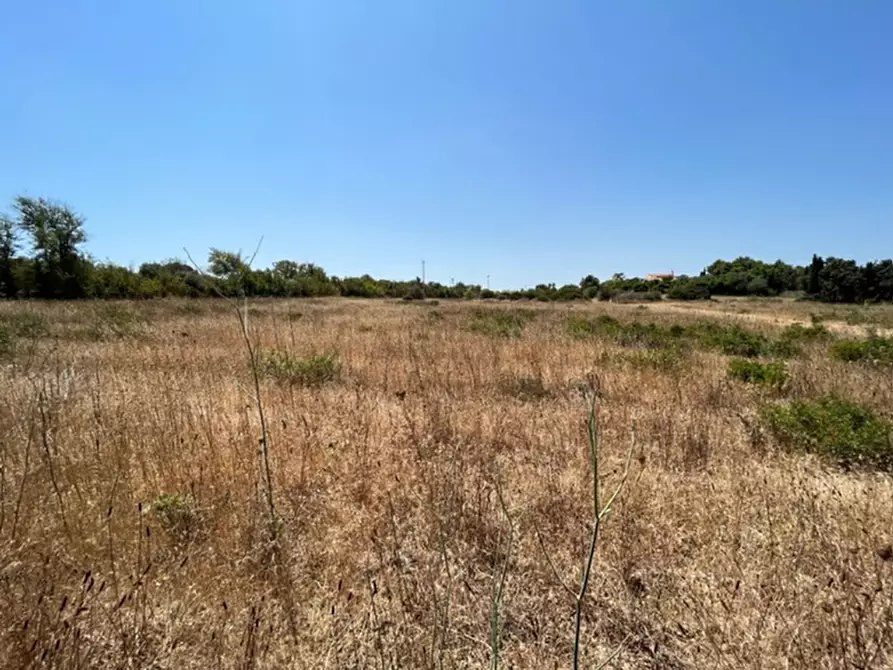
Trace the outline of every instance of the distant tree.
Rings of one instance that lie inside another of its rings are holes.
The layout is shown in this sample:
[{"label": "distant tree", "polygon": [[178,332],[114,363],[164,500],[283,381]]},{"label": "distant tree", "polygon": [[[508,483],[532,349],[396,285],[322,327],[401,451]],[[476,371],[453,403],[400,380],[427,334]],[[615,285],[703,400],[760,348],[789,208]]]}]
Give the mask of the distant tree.
[{"label": "distant tree", "polygon": [[84,228],[84,219],[63,205],[46,200],[19,196],[14,200],[14,208],[18,214],[18,226],[30,236],[34,254],[34,283],[37,296],[43,298],[60,298],[67,299],[83,297],[86,293],[89,264],[79,247],[87,238]]},{"label": "distant tree", "polygon": [[710,279],[699,277],[697,278],[680,278],[673,282],[667,292],[667,298],[674,300],[706,300],[711,298]]},{"label": "distant tree", "polygon": [[864,281],[862,269],[854,261],[836,258],[827,258],[820,274],[820,285],[819,296],[822,301],[837,303],[850,303],[861,302],[864,298]]},{"label": "distant tree", "polygon": [[18,288],[15,273],[14,261],[17,248],[17,242],[15,222],[7,217],[0,217],[0,294],[7,298],[15,298],[18,293]]},{"label": "distant tree", "polygon": [[272,267],[274,274],[286,280],[292,280],[297,279],[300,274],[300,270],[299,266],[295,261],[287,260],[281,260],[275,262]]},{"label": "distant tree", "polygon": [[893,301],[893,260],[885,259],[874,264],[873,270],[874,280],[874,285],[872,289],[872,293],[873,299],[880,301]]},{"label": "distant tree", "polygon": [[583,293],[578,285],[570,284],[565,284],[556,291],[555,299],[562,301],[570,301],[580,299],[583,297]]},{"label": "distant tree", "polygon": [[746,289],[746,295],[757,296],[767,296],[774,292],[770,287],[769,281],[764,277],[757,276],[752,278],[747,284]]},{"label": "distant tree", "polygon": [[244,274],[248,269],[248,264],[240,252],[233,252],[212,248],[208,257],[208,269],[210,273],[218,277],[225,278],[233,277]]},{"label": "distant tree", "polygon": [[818,296],[821,289],[821,274],[824,267],[824,262],[822,258],[814,254],[808,270],[806,292],[809,296]]}]

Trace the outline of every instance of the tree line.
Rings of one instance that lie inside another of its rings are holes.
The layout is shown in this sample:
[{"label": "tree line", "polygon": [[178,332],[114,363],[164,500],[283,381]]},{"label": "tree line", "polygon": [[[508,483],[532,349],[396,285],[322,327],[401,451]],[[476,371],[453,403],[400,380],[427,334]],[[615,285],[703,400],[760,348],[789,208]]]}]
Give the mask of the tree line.
[{"label": "tree line", "polygon": [[808,265],[799,266],[777,261],[769,263],[747,257],[715,261],[696,276],[684,275],[670,279],[650,280],[616,274],[603,282],[590,273],[577,284],[542,284],[523,290],[493,291],[476,284],[425,282],[418,278],[408,281],[377,279],[367,275],[348,277],[329,276],[318,264],[281,260],[264,269],[255,269],[241,253],[212,248],[204,271],[180,258],[142,264],[136,269],[95,261],[83,250],[87,239],[83,218],[65,206],[42,198],[15,197],[9,215],[0,217],[0,296],[10,299],[145,299],[171,296],[186,297],[235,296],[304,297],[342,296],[371,298],[436,299],[488,299],[566,301],[581,299],[620,300],[646,300],[653,299],[698,300],[718,296],[773,296],[788,294],[830,303],[893,302],[893,260],[887,259],[861,265],[852,260],[814,256]]}]

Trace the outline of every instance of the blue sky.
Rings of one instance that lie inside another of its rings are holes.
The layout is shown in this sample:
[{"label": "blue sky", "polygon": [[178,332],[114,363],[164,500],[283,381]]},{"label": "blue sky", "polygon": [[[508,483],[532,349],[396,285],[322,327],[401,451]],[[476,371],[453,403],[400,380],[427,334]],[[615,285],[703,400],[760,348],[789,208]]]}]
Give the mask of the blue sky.
[{"label": "blue sky", "polygon": [[714,259],[744,255],[806,263],[813,252],[865,260],[893,255],[893,6],[888,0],[622,0],[348,0],[223,2],[207,0],[14,0],[3,4],[0,20],[0,197],[8,202],[18,193],[62,200],[86,216],[90,254],[127,265],[182,255],[183,246],[202,259],[211,246],[251,250],[262,233],[261,266],[282,258],[316,262],[332,273],[412,278],[426,259],[429,280],[484,283],[488,274],[495,289],[577,281],[587,273],[697,272]]}]

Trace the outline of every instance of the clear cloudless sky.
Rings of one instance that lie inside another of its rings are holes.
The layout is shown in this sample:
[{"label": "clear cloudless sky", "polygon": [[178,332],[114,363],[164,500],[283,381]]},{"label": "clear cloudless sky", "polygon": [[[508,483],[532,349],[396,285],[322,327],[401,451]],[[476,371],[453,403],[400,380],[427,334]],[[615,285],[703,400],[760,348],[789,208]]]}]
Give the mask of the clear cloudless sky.
[{"label": "clear cloudless sky", "polygon": [[263,0],[240,2],[213,0],[5,0],[0,9],[0,211],[17,193],[61,200],[85,216],[91,255],[127,265],[181,256],[184,247],[203,260],[211,246],[250,252],[262,234],[261,267],[281,258],[316,262],[332,273],[412,279],[426,259],[429,280],[484,283],[489,273],[493,288],[526,287],[540,282],[575,283],[586,274],[696,273],[713,260],[741,255],[806,264],[813,252],[865,260],[893,256],[893,3],[888,0]]}]

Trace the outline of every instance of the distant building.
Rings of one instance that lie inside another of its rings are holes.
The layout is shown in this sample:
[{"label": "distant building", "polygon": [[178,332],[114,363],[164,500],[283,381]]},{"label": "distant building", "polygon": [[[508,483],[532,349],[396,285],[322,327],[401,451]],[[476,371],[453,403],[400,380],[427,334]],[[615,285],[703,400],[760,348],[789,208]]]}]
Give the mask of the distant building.
[{"label": "distant building", "polygon": [[668,273],[649,273],[645,278],[650,281],[654,280],[658,281],[667,280],[673,280],[675,277],[675,275],[672,271]]}]

